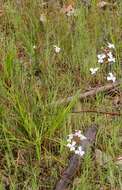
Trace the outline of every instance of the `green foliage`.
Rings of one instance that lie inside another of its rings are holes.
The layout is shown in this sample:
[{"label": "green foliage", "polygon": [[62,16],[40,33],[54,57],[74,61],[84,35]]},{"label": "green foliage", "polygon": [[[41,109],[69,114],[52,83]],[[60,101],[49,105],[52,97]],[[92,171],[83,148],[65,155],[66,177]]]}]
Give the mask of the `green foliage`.
[{"label": "green foliage", "polygon": [[[113,68],[117,78],[120,79],[122,74],[121,67],[121,62],[122,58],[121,51],[122,45],[121,34],[122,22],[121,17],[122,9],[121,2],[117,4],[116,8],[106,8],[105,10],[97,8],[97,1],[93,0],[90,8],[83,6],[81,2],[76,1],[76,16],[67,17],[58,3],[54,6],[54,2],[46,7],[46,2],[35,0],[18,1],[10,0],[1,3],[0,22],[1,22],[0,31],[0,102],[0,178],[0,188],[1,190],[8,185],[12,190],[17,189],[49,190],[54,189],[55,184],[61,173],[62,169],[67,166],[69,154],[65,146],[65,140],[67,135],[76,129],[84,130],[93,123],[97,124],[99,128],[95,144],[96,147],[104,151],[112,156],[113,160],[122,153],[120,145],[122,118],[111,117],[104,115],[96,115],[93,113],[71,114],[77,102],[77,96],[79,92],[83,92],[92,87],[106,83],[106,72],[99,72],[95,77],[90,74],[89,69],[97,66],[97,55],[105,44],[109,41],[115,44],[117,61]],[[87,190],[104,188],[122,188],[121,175],[120,169],[112,162],[107,164],[105,169],[95,164],[93,152],[89,152],[84,158],[81,168],[78,175],[78,181],[73,181],[72,190],[78,190],[82,189]],[[113,106],[112,99],[106,97],[102,94],[100,94],[88,101],[84,100],[80,105],[81,109],[95,109],[107,111],[119,110]],[[56,100],[68,97],[73,95],[73,99],[68,105],[56,105]],[[54,52],[54,45],[58,45],[61,49],[60,53]],[[44,21],[40,20],[43,15]],[[63,4],[68,3],[63,0]]]}]

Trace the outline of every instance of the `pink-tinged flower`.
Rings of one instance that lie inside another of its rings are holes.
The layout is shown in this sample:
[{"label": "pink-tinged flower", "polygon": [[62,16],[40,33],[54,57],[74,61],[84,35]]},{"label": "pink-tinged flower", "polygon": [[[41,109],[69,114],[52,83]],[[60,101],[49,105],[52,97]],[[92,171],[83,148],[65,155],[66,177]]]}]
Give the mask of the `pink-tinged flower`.
[{"label": "pink-tinged flower", "polygon": [[71,16],[75,14],[75,10],[72,5],[70,5],[68,6],[63,8],[64,13],[68,16]]},{"label": "pink-tinged flower", "polygon": [[82,135],[80,130],[77,131],[76,129],[76,133],[75,131],[74,136],[76,136],[80,138],[80,140],[86,140],[87,138],[83,135]]},{"label": "pink-tinged flower", "polygon": [[81,131],[80,130],[76,130],[74,134],[74,136],[76,136],[80,137],[81,133]]},{"label": "pink-tinged flower", "polygon": [[122,156],[121,156],[117,158],[118,161],[122,160]]}]

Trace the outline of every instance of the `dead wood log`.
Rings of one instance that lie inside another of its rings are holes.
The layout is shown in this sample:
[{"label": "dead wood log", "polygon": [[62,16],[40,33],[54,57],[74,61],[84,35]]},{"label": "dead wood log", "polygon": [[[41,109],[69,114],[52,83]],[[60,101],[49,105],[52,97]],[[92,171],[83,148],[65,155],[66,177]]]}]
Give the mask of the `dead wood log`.
[{"label": "dead wood log", "polygon": [[[69,184],[71,184],[72,181],[76,174],[76,173],[80,167],[82,159],[82,158],[77,155],[74,154],[71,158],[69,164],[69,165],[62,175],[61,179],[57,182],[55,190],[66,190]],[[85,134],[85,136],[88,138],[85,140],[83,140],[81,145],[86,153],[87,150],[88,152],[89,147],[92,145],[95,140],[97,130],[96,126],[91,126],[93,127],[88,128]]]},{"label": "dead wood log", "polygon": [[[117,81],[117,82],[104,85],[105,86],[97,87],[91,90],[84,93],[80,93],[78,96],[78,99],[81,100],[88,99],[89,97],[93,97],[97,95],[98,93],[102,92],[106,92],[120,85],[121,83],[122,85],[122,81]],[[74,96],[69,96],[69,97],[59,100],[55,102],[52,102],[51,105],[56,105],[67,104],[73,100],[74,98]]]}]

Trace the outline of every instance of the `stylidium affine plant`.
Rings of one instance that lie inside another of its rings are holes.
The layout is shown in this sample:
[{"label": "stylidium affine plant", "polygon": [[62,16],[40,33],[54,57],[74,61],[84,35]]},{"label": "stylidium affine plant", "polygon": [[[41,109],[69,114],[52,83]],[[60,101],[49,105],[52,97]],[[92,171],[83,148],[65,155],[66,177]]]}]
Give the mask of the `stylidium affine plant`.
[{"label": "stylidium affine plant", "polygon": [[75,133],[73,133],[69,135],[68,134],[67,142],[67,146],[72,153],[73,151],[75,155],[76,154],[80,156],[81,157],[85,154],[85,150],[84,152],[82,145],[81,147],[81,143],[82,141],[87,139],[83,134],[82,135],[80,130],[76,130]]},{"label": "stylidium affine plant", "polygon": [[[97,62],[101,65],[105,65],[105,67],[104,67],[106,70],[107,78],[106,76],[107,81],[110,81],[114,83],[116,80],[116,78],[112,72],[112,67],[111,65],[115,63],[116,63],[116,59],[114,55],[115,55],[114,49],[115,51],[115,45],[111,43],[108,42],[106,46],[107,47],[104,47],[101,53],[97,55]],[[95,76],[98,70],[100,70],[100,68],[98,67],[94,67],[96,68],[90,68],[90,71],[91,75]]]}]

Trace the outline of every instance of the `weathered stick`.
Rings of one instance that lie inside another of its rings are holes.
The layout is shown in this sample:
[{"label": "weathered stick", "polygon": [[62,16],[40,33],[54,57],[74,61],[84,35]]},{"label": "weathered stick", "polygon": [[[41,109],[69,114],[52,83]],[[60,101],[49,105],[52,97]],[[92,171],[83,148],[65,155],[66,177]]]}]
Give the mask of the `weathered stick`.
[{"label": "weathered stick", "polygon": [[122,113],[118,112],[109,112],[105,111],[93,110],[89,110],[85,109],[87,110],[83,109],[85,110],[75,111],[70,112],[73,114],[74,113],[75,114],[86,113],[90,113],[101,114],[113,116],[122,116]]},{"label": "weathered stick", "polygon": [[[68,168],[66,169],[62,175],[61,179],[58,182],[56,186],[55,190],[66,190],[66,189],[68,186],[72,181],[81,164],[82,158],[81,158],[77,155],[74,154],[71,158],[69,164]],[[87,139],[82,141],[82,144],[81,144],[85,152],[86,152],[95,140],[97,130],[96,126],[95,126],[88,128],[88,129],[85,134],[85,135],[87,138]]]},{"label": "weathered stick", "polygon": [[[88,99],[86,98],[97,96],[95,95],[101,92],[105,92],[114,88],[118,86],[122,83],[122,81],[119,81],[111,84],[106,84],[105,86],[97,87],[87,92],[79,94],[78,97],[78,99],[82,100],[84,99]],[[51,105],[55,105],[53,104],[57,105],[66,104],[72,101],[74,97],[75,96],[71,96],[57,101],[56,102],[52,102]]]},{"label": "weathered stick", "polygon": [[[119,112],[112,112],[104,111],[96,110],[92,110],[88,109],[90,110],[86,109],[81,109],[83,110],[75,111],[70,112],[70,114],[76,114],[89,113],[93,113],[98,115],[103,114],[103,115],[116,116],[122,116],[122,113],[118,111]],[[51,116],[55,116],[58,114],[52,113],[48,113],[48,117],[50,115]],[[41,114],[41,116],[46,116],[43,114]]]}]

